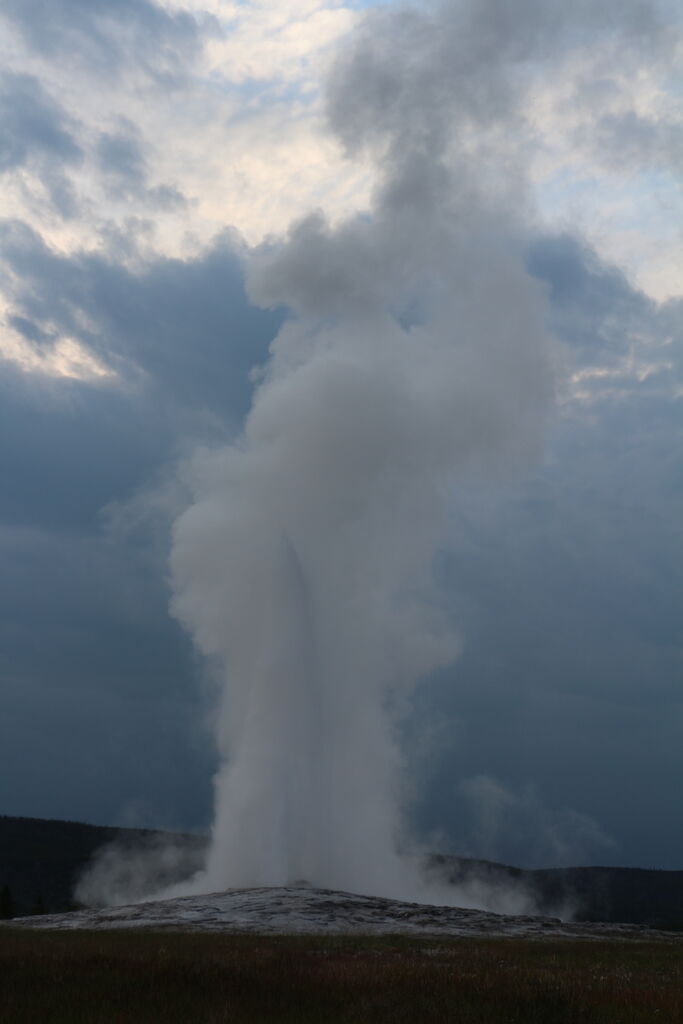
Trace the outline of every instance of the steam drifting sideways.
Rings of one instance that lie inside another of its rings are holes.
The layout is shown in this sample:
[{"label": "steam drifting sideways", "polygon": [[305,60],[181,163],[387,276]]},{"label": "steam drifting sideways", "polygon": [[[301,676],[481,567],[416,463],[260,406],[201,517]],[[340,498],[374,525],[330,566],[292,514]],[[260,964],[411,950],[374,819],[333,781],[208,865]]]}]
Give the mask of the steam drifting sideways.
[{"label": "steam drifting sideways", "polygon": [[544,332],[544,294],[525,270],[524,250],[533,211],[522,128],[529,91],[550,60],[560,61],[579,45],[656,31],[637,4],[579,4],[569,14],[549,0],[508,5],[494,0],[375,11],[351,34],[332,69],[328,85],[328,123],[352,159],[370,161],[378,177],[369,213],[332,227],[319,212],[292,226],[287,239],[254,252],[249,269],[249,293],[257,305],[287,307],[292,314],[273,343],[242,436],[231,447],[197,454],[189,470],[193,501],[175,524],[172,553],[173,613],[190,631],[199,650],[222,668],[223,692],[217,723],[223,765],[216,779],[216,812],[207,864],[181,892],[211,891],[231,886],[281,885],[302,878],[316,885],[394,897],[425,899],[426,891],[410,861],[402,859],[401,756],[394,729],[416,682],[457,657],[458,632],[444,612],[434,571],[435,558],[446,540],[448,497],[462,473],[524,465],[538,453],[553,392],[553,343]]}]

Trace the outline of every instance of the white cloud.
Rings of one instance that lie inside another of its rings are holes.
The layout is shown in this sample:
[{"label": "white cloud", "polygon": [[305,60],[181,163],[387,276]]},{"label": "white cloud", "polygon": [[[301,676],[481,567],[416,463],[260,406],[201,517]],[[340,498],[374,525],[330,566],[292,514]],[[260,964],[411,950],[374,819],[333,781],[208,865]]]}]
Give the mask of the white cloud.
[{"label": "white cloud", "polygon": [[117,375],[99,361],[75,339],[68,337],[61,337],[45,351],[37,350],[29,344],[16,332],[3,325],[0,337],[0,359],[5,359],[16,364],[26,371],[51,377],[83,380],[112,379]]},{"label": "white cloud", "polygon": [[202,54],[187,67],[188,77],[179,87],[168,90],[141,78],[134,64],[115,86],[82,65],[54,61],[31,51],[9,25],[0,52],[6,66],[29,71],[78,123],[78,141],[91,154],[102,131],[114,131],[123,117],[137,128],[144,143],[150,189],[166,186],[178,189],[188,200],[187,208],[150,209],[143,195],[116,202],[106,191],[106,183],[91,157],[69,174],[81,209],[68,223],[53,210],[43,191],[24,168],[6,181],[0,201],[0,216],[19,216],[37,228],[50,243],[66,251],[100,246],[103,227],[112,222],[124,227],[131,218],[148,220],[146,241],[158,250],[176,254],[203,243],[228,224],[234,226],[253,244],[270,232],[282,232],[293,218],[317,204],[324,205],[333,218],[363,204],[370,186],[366,173],[346,163],[322,126],[320,78],[332,44],[350,28],[358,14],[340,3],[255,3],[189,3],[182,6],[199,13],[208,11],[218,16],[224,31],[209,33]]},{"label": "white cloud", "polygon": [[640,288],[660,302],[683,291],[683,200],[680,177],[683,130],[683,109],[678,98],[676,72],[683,50],[679,43],[658,63],[645,53],[622,53],[598,47],[589,48],[548,70],[532,87],[528,109],[528,121],[533,142],[532,168],[541,214],[551,224],[565,226],[587,238],[604,258],[623,268]]},{"label": "white cloud", "polygon": [[[203,48],[188,50],[183,80],[170,89],[146,75],[134,59],[115,85],[86,65],[54,59],[31,48],[9,24],[0,43],[3,66],[35,75],[78,126],[74,133],[87,156],[82,165],[65,171],[81,208],[68,222],[55,211],[43,186],[26,167],[3,177],[0,216],[19,216],[36,226],[51,244],[65,250],[101,246],[104,229],[112,223],[127,231],[137,221],[138,242],[168,254],[188,254],[227,225],[233,225],[253,245],[271,233],[282,233],[294,218],[320,206],[333,220],[365,207],[374,181],[369,167],[346,161],[324,127],[321,82],[337,43],[362,16],[357,3],[333,0],[165,0],[169,12],[189,12],[204,27]],[[659,301],[680,292],[683,279],[683,215],[675,140],[683,130],[683,116],[673,78],[678,56],[672,48],[654,61],[649,51],[607,49],[603,43],[529,69],[522,132],[493,140],[509,163],[516,148],[530,163],[540,217],[555,225],[568,223],[585,234],[603,256],[625,268],[639,285]],[[112,131],[123,117],[136,126],[144,143],[150,189],[177,188],[187,199],[186,207],[152,208],[141,195],[115,200],[91,154],[102,131]]]},{"label": "white cloud", "polygon": [[[209,41],[206,55],[208,71],[225,81],[239,84],[275,80],[282,82],[316,84],[320,70],[331,45],[338,41],[339,37],[350,30],[357,18],[356,13],[342,3],[326,3],[319,0],[281,0],[277,2],[258,0],[245,4],[215,1],[208,7],[218,18],[224,28],[224,35]],[[194,2],[188,6],[196,10],[201,4]]]}]

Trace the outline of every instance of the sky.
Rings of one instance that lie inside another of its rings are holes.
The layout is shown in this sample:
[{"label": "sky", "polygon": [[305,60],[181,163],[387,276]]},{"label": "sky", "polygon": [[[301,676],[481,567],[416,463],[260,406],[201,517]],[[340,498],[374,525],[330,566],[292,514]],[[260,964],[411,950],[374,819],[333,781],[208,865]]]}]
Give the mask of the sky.
[{"label": "sky", "polygon": [[[426,674],[407,700],[399,725],[413,833],[433,848],[531,866],[600,863],[682,869],[680,780],[683,769],[682,499],[683,495],[683,142],[681,16],[666,2],[605,3],[601,23],[582,2],[565,22],[553,2],[488,0],[404,5],[282,0],[49,0],[0,0],[0,813],[169,829],[204,829],[211,821],[217,695],[211,669],[171,610],[171,529],[191,501],[187,468],[197,456],[239,440],[277,333],[313,301],[291,284],[297,245],[325,236],[306,215],[322,209],[335,238],[353,238],[378,212],[389,165],[418,145],[422,109],[444,109],[438,124],[443,158],[463,192],[474,187],[461,168],[475,168],[502,213],[470,230],[459,258],[438,267],[439,282],[466,280],[480,303],[514,320],[515,294],[486,292],[474,273],[513,236],[543,313],[554,385],[538,441],[517,458],[493,458],[459,472],[447,489],[445,529],[434,562],[443,611],[458,637],[458,657]],[[420,321],[427,279],[395,317],[408,330]],[[340,312],[331,304],[318,315],[333,320]]]}]

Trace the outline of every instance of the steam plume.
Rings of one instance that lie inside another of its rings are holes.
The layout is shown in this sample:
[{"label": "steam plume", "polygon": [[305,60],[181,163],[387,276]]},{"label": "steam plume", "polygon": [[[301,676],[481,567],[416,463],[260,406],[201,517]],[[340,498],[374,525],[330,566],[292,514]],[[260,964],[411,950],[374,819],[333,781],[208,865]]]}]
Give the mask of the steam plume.
[{"label": "steam plume", "polygon": [[[330,76],[329,123],[352,158],[373,160],[378,180],[370,213],[333,226],[319,212],[294,225],[285,241],[255,253],[249,273],[250,294],[258,305],[288,307],[293,314],[275,340],[242,435],[232,446],[196,456],[191,471],[193,502],[176,523],[172,555],[173,610],[205,655],[220,664],[224,685],[217,730],[223,763],[216,781],[216,814],[207,866],[191,885],[194,891],[307,879],[315,884],[393,896],[421,896],[420,883],[397,851],[402,843],[401,762],[394,724],[417,681],[457,657],[458,639],[441,606],[433,562],[447,534],[447,495],[466,471],[535,455],[552,392],[550,347],[543,331],[543,299],[524,269],[522,221],[530,211],[523,159],[515,140],[530,66],[578,41],[563,19],[561,4],[537,0],[511,6],[492,0],[375,13],[348,41]],[[594,5],[581,4],[572,29],[598,31]],[[618,7],[625,32],[646,8],[625,4]]]}]

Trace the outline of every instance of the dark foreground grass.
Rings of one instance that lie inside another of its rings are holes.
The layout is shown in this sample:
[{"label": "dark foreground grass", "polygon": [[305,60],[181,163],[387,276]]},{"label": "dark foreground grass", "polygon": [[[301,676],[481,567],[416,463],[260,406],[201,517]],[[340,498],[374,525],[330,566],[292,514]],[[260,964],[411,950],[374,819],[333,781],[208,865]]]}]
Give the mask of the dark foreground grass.
[{"label": "dark foreground grass", "polygon": [[340,1024],[447,1022],[451,1024],[645,1024],[683,1024],[683,943],[531,941],[512,939],[435,940],[396,938],[261,937],[208,934],[129,932],[46,932],[0,929],[0,1020],[5,1024],[94,1024],[101,1022],[143,1022],[153,1024]]}]

